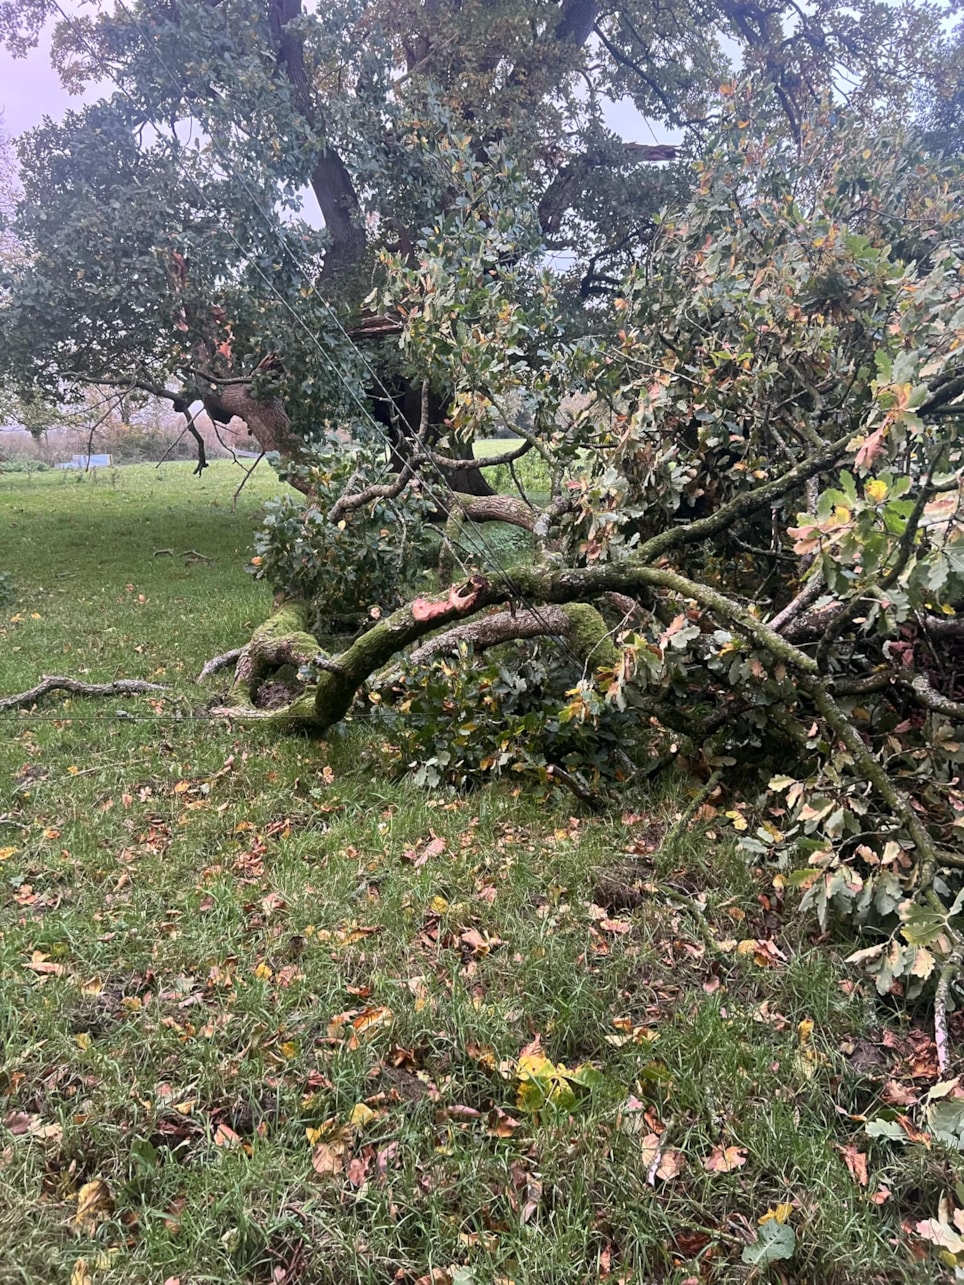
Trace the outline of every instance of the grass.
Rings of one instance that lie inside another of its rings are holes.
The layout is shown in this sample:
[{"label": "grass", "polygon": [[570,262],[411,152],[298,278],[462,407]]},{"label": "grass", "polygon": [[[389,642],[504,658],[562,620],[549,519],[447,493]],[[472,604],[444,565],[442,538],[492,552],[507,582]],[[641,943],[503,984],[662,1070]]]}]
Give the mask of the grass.
[{"label": "grass", "polygon": [[[364,726],[348,725],[322,743],[209,720],[195,675],[206,658],[241,642],[268,607],[267,591],[244,572],[259,506],[278,484],[259,473],[231,511],[235,471],[217,463],[199,481],[186,466],[120,469],[113,476],[0,475],[1,567],[18,582],[19,600],[0,616],[0,692],[24,690],[45,672],[150,678],[170,686],[160,697],[94,702],[57,698],[0,720],[0,1122],[0,1281],[83,1285],[232,1282],[574,1285],[584,1282],[934,1282],[944,1269],[909,1232],[961,1178],[960,1156],[938,1145],[867,1137],[862,1121],[891,1101],[911,1115],[934,1074],[927,1032],[879,1007],[840,959],[850,943],[819,940],[770,872],[748,865],[722,818],[707,822],[670,853],[658,841],[686,800],[685,780],[628,798],[622,816],[573,816],[573,800],[515,781],[459,797],[384,778],[381,747]],[[759,1271],[741,1260],[765,1213],[782,1205],[797,1239],[793,1258]],[[527,1049],[579,1073],[579,1084],[520,1059]],[[841,1147],[866,1157],[867,1185],[851,1178]],[[734,941],[769,941],[781,954],[741,953]]]}]

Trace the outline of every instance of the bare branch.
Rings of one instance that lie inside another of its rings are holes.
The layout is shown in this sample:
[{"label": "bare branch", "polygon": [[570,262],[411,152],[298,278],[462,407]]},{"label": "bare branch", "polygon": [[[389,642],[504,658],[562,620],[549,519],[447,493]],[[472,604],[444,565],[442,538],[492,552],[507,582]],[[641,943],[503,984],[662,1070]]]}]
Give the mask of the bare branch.
[{"label": "bare branch", "polygon": [[102,684],[91,684],[67,677],[55,676],[43,676],[40,683],[28,690],[15,695],[0,698],[0,710],[16,708],[31,705],[49,692],[61,690],[77,695],[92,697],[104,697],[137,694],[170,690],[167,687],[141,680],[129,679],[122,679]]}]

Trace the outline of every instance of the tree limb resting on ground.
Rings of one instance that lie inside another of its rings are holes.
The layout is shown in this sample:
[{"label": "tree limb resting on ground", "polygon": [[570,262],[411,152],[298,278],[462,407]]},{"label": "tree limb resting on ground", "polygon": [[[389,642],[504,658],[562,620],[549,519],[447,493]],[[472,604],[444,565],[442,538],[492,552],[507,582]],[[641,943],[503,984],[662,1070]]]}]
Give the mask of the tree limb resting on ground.
[{"label": "tree limb resting on ground", "polygon": [[142,680],[123,679],[101,684],[86,683],[68,677],[58,676],[43,676],[40,683],[28,690],[15,695],[0,698],[0,711],[30,705],[50,692],[60,690],[87,697],[105,697],[167,691],[167,687]]}]

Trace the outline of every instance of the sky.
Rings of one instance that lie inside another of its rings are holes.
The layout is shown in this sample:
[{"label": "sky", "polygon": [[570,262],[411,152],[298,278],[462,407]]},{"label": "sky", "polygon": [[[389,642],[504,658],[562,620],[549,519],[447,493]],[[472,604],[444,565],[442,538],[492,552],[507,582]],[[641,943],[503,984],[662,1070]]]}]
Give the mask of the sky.
[{"label": "sky", "polygon": [[84,99],[70,96],[63,88],[49,61],[49,39],[45,36],[41,47],[33,51],[24,59],[14,59],[4,48],[0,48],[0,112],[5,132],[12,137],[40,123],[45,114],[58,120],[69,108],[78,106]]}]

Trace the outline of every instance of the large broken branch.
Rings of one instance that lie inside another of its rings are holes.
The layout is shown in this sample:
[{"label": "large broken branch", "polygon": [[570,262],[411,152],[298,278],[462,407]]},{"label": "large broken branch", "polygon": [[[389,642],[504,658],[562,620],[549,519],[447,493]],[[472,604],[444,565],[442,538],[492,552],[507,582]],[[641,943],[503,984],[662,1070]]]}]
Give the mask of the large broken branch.
[{"label": "large broken branch", "polygon": [[52,691],[62,690],[72,694],[88,697],[102,697],[121,696],[169,690],[165,686],[141,680],[123,679],[101,684],[87,683],[64,676],[43,676],[40,683],[28,690],[15,695],[0,698],[0,710],[29,706]]}]

